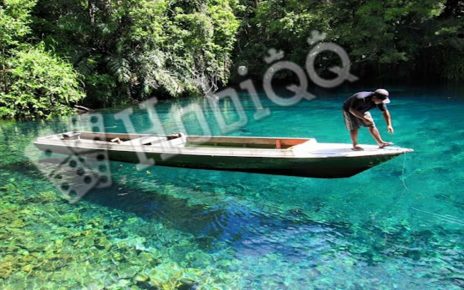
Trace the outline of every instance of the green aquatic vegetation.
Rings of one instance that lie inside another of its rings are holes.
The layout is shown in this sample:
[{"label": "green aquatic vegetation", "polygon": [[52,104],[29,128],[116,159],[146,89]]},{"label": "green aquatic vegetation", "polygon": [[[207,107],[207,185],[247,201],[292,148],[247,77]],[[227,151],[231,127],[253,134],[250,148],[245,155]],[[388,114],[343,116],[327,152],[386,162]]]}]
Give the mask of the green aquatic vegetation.
[{"label": "green aquatic vegetation", "polygon": [[[71,206],[53,189],[43,190],[50,186],[46,182],[36,181],[41,185],[34,188],[20,178],[10,178],[0,189],[2,196],[0,203],[0,240],[2,240],[0,262],[0,284],[6,287],[15,287],[26,288],[38,283],[47,287],[87,287],[115,289],[125,288],[188,289],[195,286],[204,285],[219,289],[217,277],[211,276],[211,272],[201,268],[196,268],[173,261],[164,251],[169,250],[149,247],[145,237],[126,234],[125,229],[127,224],[131,226],[141,221],[136,217],[125,218],[113,212],[111,218],[106,218],[102,209],[84,202]],[[197,252],[193,260],[204,259],[205,255]],[[193,248],[186,241],[182,247]],[[221,277],[221,281],[227,281],[227,277]],[[31,191],[26,194],[23,189]]]},{"label": "green aquatic vegetation", "polygon": [[[2,154],[0,161],[0,177],[9,178],[9,173],[5,170],[9,169],[14,170],[29,169],[30,162],[24,154],[26,149],[32,142],[37,134],[37,130],[34,128],[26,127],[26,128],[13,121],[0,120],[0,136],[4,137],[0,143],[0,152],[8,152],[8,154]],[[41,121],[36,124],[44,124],[46,121]]]}]

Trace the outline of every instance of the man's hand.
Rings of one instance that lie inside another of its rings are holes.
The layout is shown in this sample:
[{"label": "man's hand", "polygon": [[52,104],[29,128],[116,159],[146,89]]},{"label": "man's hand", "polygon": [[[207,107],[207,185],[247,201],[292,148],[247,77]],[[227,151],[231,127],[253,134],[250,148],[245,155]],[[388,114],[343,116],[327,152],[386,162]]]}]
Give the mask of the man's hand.
[{"label": "man's hand", "polygon": [[394,129],[391,125],[387,127],[387,129],[388,133],[393,134],[394,134]]},{"label": "man's hand", "polygon": [[386,109],[383,113],[383,115],[385,119],[387,125],[387,129],[388,133],[393,134],[394,134],[394,129],[392,125],[391,116],[389,111],[387,110]]}]

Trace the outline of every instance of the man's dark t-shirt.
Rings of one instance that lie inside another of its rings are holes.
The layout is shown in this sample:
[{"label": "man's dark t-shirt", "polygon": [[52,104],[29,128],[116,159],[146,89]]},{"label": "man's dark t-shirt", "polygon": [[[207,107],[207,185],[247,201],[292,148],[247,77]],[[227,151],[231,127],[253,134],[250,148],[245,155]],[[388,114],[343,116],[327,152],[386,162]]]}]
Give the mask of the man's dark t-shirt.
[{"label": "man's dark t-shirt", "polygon": [[370,110],[375,107],[382,111],[386,111],[388,109],[387,108],[386,104],[381,104],[377,105],[373,102],[372,97],[373,97],[375,93],[373,92],[360,92],[355,94],[349,98],[344,102],[343,107],[344,111],[349,112],[350,108],[351,108],[358,111],[362,113],[364,113]]}]

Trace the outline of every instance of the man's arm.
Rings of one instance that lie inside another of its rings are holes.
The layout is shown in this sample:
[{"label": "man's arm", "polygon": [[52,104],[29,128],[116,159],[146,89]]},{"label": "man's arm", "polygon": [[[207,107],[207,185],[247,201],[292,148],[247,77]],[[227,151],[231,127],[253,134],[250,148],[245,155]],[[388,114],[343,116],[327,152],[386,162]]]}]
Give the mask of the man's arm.
[{"label": "man's arm", "polygon": [[392,124],[391,115],[389,111],[390,110],[385,110],[384,112],[383,110],[383,115],[387,125],[387,129],[389,133],[393,134],[394,132],[394,130]]}]

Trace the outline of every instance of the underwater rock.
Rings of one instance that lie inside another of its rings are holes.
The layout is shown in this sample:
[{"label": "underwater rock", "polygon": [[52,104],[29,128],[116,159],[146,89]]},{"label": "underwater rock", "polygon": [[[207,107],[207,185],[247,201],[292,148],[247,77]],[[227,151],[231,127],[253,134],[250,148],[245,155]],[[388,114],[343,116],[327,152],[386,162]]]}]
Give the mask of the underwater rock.
[{"label": "underwater rock", "polygon": [[161,288],[151,285],[149,282],[145,281],[137,281],[136,284],[139,288],[149,290],[157,290]]},{"label": "underwater rock", "polygon": [[194,281],[190,280],[182,280],[180,281],[181,285],[177,287],[177,290],[195,290],[199,289],[199,284]]},{"label": "underwater rock", "polygon": [[119,277],[124,279],[127,278],[131,278],[136,277],[137,273],[139,273],[141,269],[140,267],[134,266],[128,266],[130,267],[125,266],[124,265],[122,269],[118,269],[117,274]]}]

